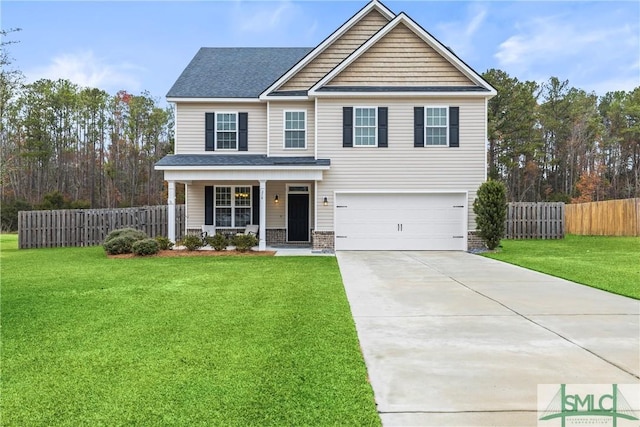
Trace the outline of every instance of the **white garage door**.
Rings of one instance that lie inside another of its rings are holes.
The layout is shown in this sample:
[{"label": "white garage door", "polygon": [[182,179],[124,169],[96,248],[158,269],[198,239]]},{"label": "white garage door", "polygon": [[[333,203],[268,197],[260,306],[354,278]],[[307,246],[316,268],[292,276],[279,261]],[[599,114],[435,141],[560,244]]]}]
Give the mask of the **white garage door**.
[{"label": "white garage door", "polygon": [[335,212],[335,250],[466,250],[466,225],[467,197],[465,193],[417,193],[405,194],[337,193]]}]

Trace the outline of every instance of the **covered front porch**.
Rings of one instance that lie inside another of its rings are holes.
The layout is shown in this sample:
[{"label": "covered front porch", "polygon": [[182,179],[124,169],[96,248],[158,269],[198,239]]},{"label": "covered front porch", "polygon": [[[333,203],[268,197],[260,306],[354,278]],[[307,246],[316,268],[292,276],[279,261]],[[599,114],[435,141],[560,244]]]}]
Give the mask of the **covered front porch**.
[{"label": "covered front porch", "polygon": [[175,242],[176,231],[173,226],[175,217],[175,194],[176,182],[185,184],[186,225],[185,234],[195,234],[200,232],[231,234],[242,232],[250,225],[258,225],[259,250],[266,250],[267,246],[290,243],[311,244],[319,205],[324,207],[324,203],[317,193],[317,182],[323,179],[323,171],[329,169],[329,161],[303,157],[271,158],[253,155],[169,155],[156,164],[156,169],[163,170],[165,179],[168,183],[169,227],[168,238]]}]

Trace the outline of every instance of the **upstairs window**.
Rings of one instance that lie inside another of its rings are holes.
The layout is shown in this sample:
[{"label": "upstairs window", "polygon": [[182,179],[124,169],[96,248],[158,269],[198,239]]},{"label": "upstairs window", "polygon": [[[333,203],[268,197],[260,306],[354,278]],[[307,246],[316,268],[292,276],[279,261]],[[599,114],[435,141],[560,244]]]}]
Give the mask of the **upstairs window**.
[{"label": "upstairs window", "polygon": [[426,117],[426,121],[425,125],[426,129],[426,136],[425,145],[442,146],[447,146],[448,124],[448,108],[444,107],[425,107]]},{"label": "upstairs window", "polygon": [[306,148],[306,111],[285,111],[284,116],[284,148],[302,149]]},{"label": "upstairs window", "polygon": [[377,108],[373,107],[354,107],[354,146],[377,146]]},{"label": "upstairs window", "polygon": [[224,149],[237,150],[237,113],[216,113],[216,150]]}]

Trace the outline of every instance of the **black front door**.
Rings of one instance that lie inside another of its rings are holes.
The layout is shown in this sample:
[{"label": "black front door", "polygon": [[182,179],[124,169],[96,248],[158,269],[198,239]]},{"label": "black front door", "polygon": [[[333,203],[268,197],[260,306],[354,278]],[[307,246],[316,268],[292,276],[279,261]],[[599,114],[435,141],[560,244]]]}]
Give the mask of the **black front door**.
[{"label": "black front door", "polygon": [[309,242],[309,194],[288,194],[288,241],[293,242]]}]

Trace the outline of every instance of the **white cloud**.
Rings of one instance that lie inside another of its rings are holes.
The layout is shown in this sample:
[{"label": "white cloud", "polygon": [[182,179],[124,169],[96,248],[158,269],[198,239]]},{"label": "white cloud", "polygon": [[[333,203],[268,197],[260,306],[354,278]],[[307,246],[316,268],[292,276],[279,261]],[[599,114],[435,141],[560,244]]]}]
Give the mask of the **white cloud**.
[{"label": "white cloud", "polygon": [[250,4],[239,2],[236,3],[235,24],[238,29],[243,32],[248,32],[257,33],[271,31],[286,27],[287,23],[293,16],[295,12],[295,7],[289,0],[285,0],[278,3],[275,8],[271,2],[264,4],[257,2]]},{"label": "white cloud", "polygon": [[91,51],[82,51],[84,52],[62,54],[51,59],[50,64],[25,71],[26,78],[30,81],[35,81],[41,79],[66,79],[82,87],[93,87],[103,89],[107,91],[125,89],[129,91],[139,91],[141,85],[139,79],[135,76],[135,72],[140,71],[140,68],[126,63],[110,64],[103,59],[98,57]]},{"label": "white cloud", "polygon": [[499,45],[498,51],[494,55],[501,66],[509,66],[526,67],[532,64],[541,62],[552,63],[558,60],[565,60],[570,57],[592,58],[594,54],[605,54],[613,49],[612,42],[620,50],[623,45],[633,45],[638,35],[628,26],[618,27],[609,27],[604,29],[592,27],[587,24],[580,28],[573,22],[568,21],[562,17],[547,17],[543,18],[535,18],[524,25],[519,33],[511,36]]},{"label": "white cloud", "polygon": [[586,14],[571,19],[566,15],[534,17],[516,24],[516,32],[508,37],[500,44],[494,56],[500,67],[509,73],[523,79],[531,80],[540,75],[556,76],[562,80],[568,79],[570,85],[601,95],[610,90],[631,90],[640,84],[637,68],[640,45],[640,33],[637,25],[613,25],[609,16]]},{"label": "white cloud", "polygon": [[439,39],[447,45],[460,57],[468,57],[475,51],[474,44],[478,32],[482,27],[485,22],[488,11],[486,7],[478,3],[472,3],[467,10],[466,17],[463,21],[448,22],[438,25]]}]

